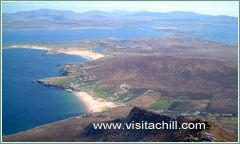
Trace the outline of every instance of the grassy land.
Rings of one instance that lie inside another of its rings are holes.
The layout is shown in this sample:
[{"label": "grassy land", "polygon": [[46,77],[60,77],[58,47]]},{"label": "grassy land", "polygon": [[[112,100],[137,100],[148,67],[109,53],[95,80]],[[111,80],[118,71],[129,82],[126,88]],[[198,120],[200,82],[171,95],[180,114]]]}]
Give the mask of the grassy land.
[{"label": "grassy land", "polygon": [[119,95],[118,100],[123,102],[127,102],[137,97],[145,92],[145,89],[139,88],[133,88],[129,89],[127,93],[121,94]]},{"label": "grassy land", "polygon": [[226,118],[222,118],[221,117],[220,122],[223,124],[236,125],[237,127],[238,123],[238,118],[236,117],[224,117]]},{"label": "grassy land", "polygon": [[67,75],[69,76],[56,77],[39,80],[39,81],[44,83],[45,84],[59,87],[72,89],[73,90],[83,91],[87,91],[93,95],[93,96],[101,98],[108,99],[114,95],[114,88],[111,87],[106,85],[101,84],[97,84],[97,79],[92,79],[90,80],[88,76],[86,76],[80,80],[74,75]]},{"label": "grassy land", "polygon": [[160,99],[162,100],[158,100],[157,102],[152,105],[151,104],[151,108],[156,110],[161,109],[168,109],[171,105],[173,102],[173,100],[171,99]]},{"label": "grassy land", "polygon": [[70,88],[70,84],[71,84],[75,77],[74,75],[70,75],[62,77],[57,77],[42,79],[38,81],[45,83],[43,84],[46,84],[59,87],[66,88]]},{"label": "grassy land", "polygon": [[145,89],[137,88],[135,88],[129,89],[127,93],[122,94],[118,95],[118,99],[114,99],[115,88],[112,86],[107,85],[103,84],[100,84],[96,81],[98,80],[90,80],[92,81],[87,81],[83,83],[82,84],[77,90],[85,90],[92,94],[93,96],[110,100],[116,100],[120,102],[126,102],[131,100],[137,97],[145,92]]},{"label": "grassy land", "polygon": [[95,82],[89,82],[87,83],[88,87],[84,87],[82,88],[88,91],[88,92],[90,91],[92,95],[95,95],[93,96],[106,99],[110,99],[110,96],[111,98],[114,94],[114,90],[110,87],[106,85],[98,84],[96,84],[96,80]]}]

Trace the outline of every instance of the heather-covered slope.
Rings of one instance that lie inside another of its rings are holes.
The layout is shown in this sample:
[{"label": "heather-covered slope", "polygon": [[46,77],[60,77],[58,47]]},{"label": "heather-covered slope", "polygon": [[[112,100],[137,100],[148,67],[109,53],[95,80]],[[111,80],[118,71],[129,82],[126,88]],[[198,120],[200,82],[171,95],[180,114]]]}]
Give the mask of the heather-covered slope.
[{"label": "heather-covered slope", "polygon": [[198,116],[204,119],[214,121],[221,124],[225,128],[237,135],[237,115],[238,111],[237,95],[238,97],[237,85],[238,73],[237,66],[222,62],[197,58],[177,57],[162,55],[148,55],[125,56],[117,58],[107,58],[89,62],[70,64],[66,64],[64,69],[65,73],[61,77],[42,79],[41,82],[47,85],[55,86],[76,91],[85,91],[96,98],[102,98],[115,103],[142,107],[153,110],[162,112],[165,114],[173,116],[184,115],[190,117],[194,117]]},{"label": "heather-covered slope", "polygon": [[[236,113],[237,111],[237,72],[237,66],[216,61],[193,58],[183,58],[160,55],[150,55],[146,56],[133,56],[102,60],[87,63],[82,68],[81,64],[74,64],[69,66],[67,71],[75,73],[79,77],[83,75],[95,75],[99,84],[111,87],[112,91],[116,92],[120,91],[121,85],[125,85],[129,89],[138,89],[143,91],[152,90],[161,92],[162,94],[175,99],[190,100],[211,100],[205,110],[221,112],[225,112]],[[108,95],[108,97],[112,97],[112,99],[119,99],[114,96]],[[219,106],[215,106],[217,102]]]}]

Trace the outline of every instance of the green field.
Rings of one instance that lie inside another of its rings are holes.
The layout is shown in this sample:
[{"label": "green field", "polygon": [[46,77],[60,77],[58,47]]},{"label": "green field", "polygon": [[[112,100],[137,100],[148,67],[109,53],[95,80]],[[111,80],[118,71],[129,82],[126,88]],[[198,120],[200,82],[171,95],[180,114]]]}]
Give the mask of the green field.
[{"label": "green field", "polygon": [[173,100],[169,99],[163,99],[159,100],[154,104],[150,107],[155,110],[162,109],[168,109],[171,105],[173,102]]},{"label": "green field", "polygon": [[119,95],[118,100],[122,101],[123,102],[127,102],[139,96],[145,92],[145,89],[139,88],[132,88],[128,90],[127,93],[121,94]]}]

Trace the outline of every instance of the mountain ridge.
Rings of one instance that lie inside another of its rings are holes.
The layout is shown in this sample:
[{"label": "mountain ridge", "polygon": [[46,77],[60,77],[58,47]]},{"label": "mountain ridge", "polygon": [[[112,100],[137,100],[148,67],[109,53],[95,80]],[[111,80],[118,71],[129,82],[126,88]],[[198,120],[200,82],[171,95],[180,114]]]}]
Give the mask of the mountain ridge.
[{"label": "mountain ridge", "polygon": [[[123,11],[119,12],[108,12],[96,10],[86,11],[88,12],[79,13],[71,11],[62,10],[46,9],[38,9],[40,10],[26,11],[22,11],[15,13],[3,13],[3,29],[30,29],[34,28],[39,29],[60,28],[74,28],[94,26],[109,27],[126,27],[139,25],[146,24],[163,24],[167,22],[171,25],[184,22],[189,22],[191,26],[196,22],[200,22],[204,24],[206,22],[213,25],[226,24],[236,24],[238,19],[234,17],[228,16],[215,16],[199,14],[194,12],[188,12],[176,11],[163,13],[161,12],[155,12],[143,11],[129,12]],[[18,25],[15,24],[18,23]]]},{"label": "mountain ridge", "polygon": [[[223,129],[213,123],[208,121],[204,121],[200,119],[190,119],[183,117],[179,117],[175,118],[167,116],[160,114],[154,113],[138,107],[134,107],[130,109],[129,108],[129,112],[119,117],[115,118],[105,118],[112,116],[110,114],[104,113],[102,115],[95,117],[91,115],[84,115],[48,124],[34,128],[33,129],[11,135],[3,136],[3,141],[6,142],[60,142],[127,142],[131,142],[135,141],[142,142],[204,142],[236,142],[237,138],[228,133]],[[136,130],[130,129],[105,129],[107,130],[93,128],[93,123],[99,122],[100,123],[131,123],[132,121],[141,122],[141,120],[153,123],[158,123],[162,121],[166,122],[166,123],[172,120],[175,120],[179,126],[184,122],[187,123],[191,123],[195,124],[200,123],[205,123],[205,129],[140,129]],[[122,108],[118,108],[121,114],[123,112],[120,110],[126,111]]]},{"label": "mountain ridge", "polygon": [[69,10],[59,10],[55,9],[43,8],[44,9],[40,9],[25,11],[20,11],[12,13],[7,13],[9,12],[4,13],[3,11],[3,14],[14,14],[21,13],[32,12],[49,11],[53,11],[57,12],[55,11],[62,12],[69,12],[79,14],[90,13],[94,12],[107,13],[130,13],[134,14],[145,13],[166,14],[180,13],[191,14],[201,15],[210,16],[216,17],[221,16],[236,18],[237,18],[237,17],[226,15],[215,15],[201,14],[196,12],[188,11],[172,11],[166,12],[150,11],[133,11],[119,10],[121,9],[117,10],[114,10],[109,12],[109,11],[96,10],[92,10],[81,12],[77,12]]}]

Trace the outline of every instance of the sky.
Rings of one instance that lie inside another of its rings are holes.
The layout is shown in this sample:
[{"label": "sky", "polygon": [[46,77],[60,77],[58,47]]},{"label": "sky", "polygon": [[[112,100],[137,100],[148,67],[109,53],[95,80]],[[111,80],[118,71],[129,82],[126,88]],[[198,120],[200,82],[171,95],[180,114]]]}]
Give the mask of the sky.
[{"label": "sky", "polygon": [[145,1],[139,2],[118,2],[120,1],[114,2],[98,2],[93,2],[3,2],[3,13],[15,13],[19,11],[26,11],[42,9],[68,10],[81,13],[91,10],[97,10],[106,11],[110,12],[115,10],[136,11],[148,11],[159,12],[182,11],[190,11],[202,14],[215,15],[226,15],[231,16],[238,17],[239,10],[239,6],[238,2],[234,1],[230,2],[205,2],[201,1],[195,2],[190,2],[182,1],[174,2],[160,1],[156,2],[152,1],[144,2]]}]

